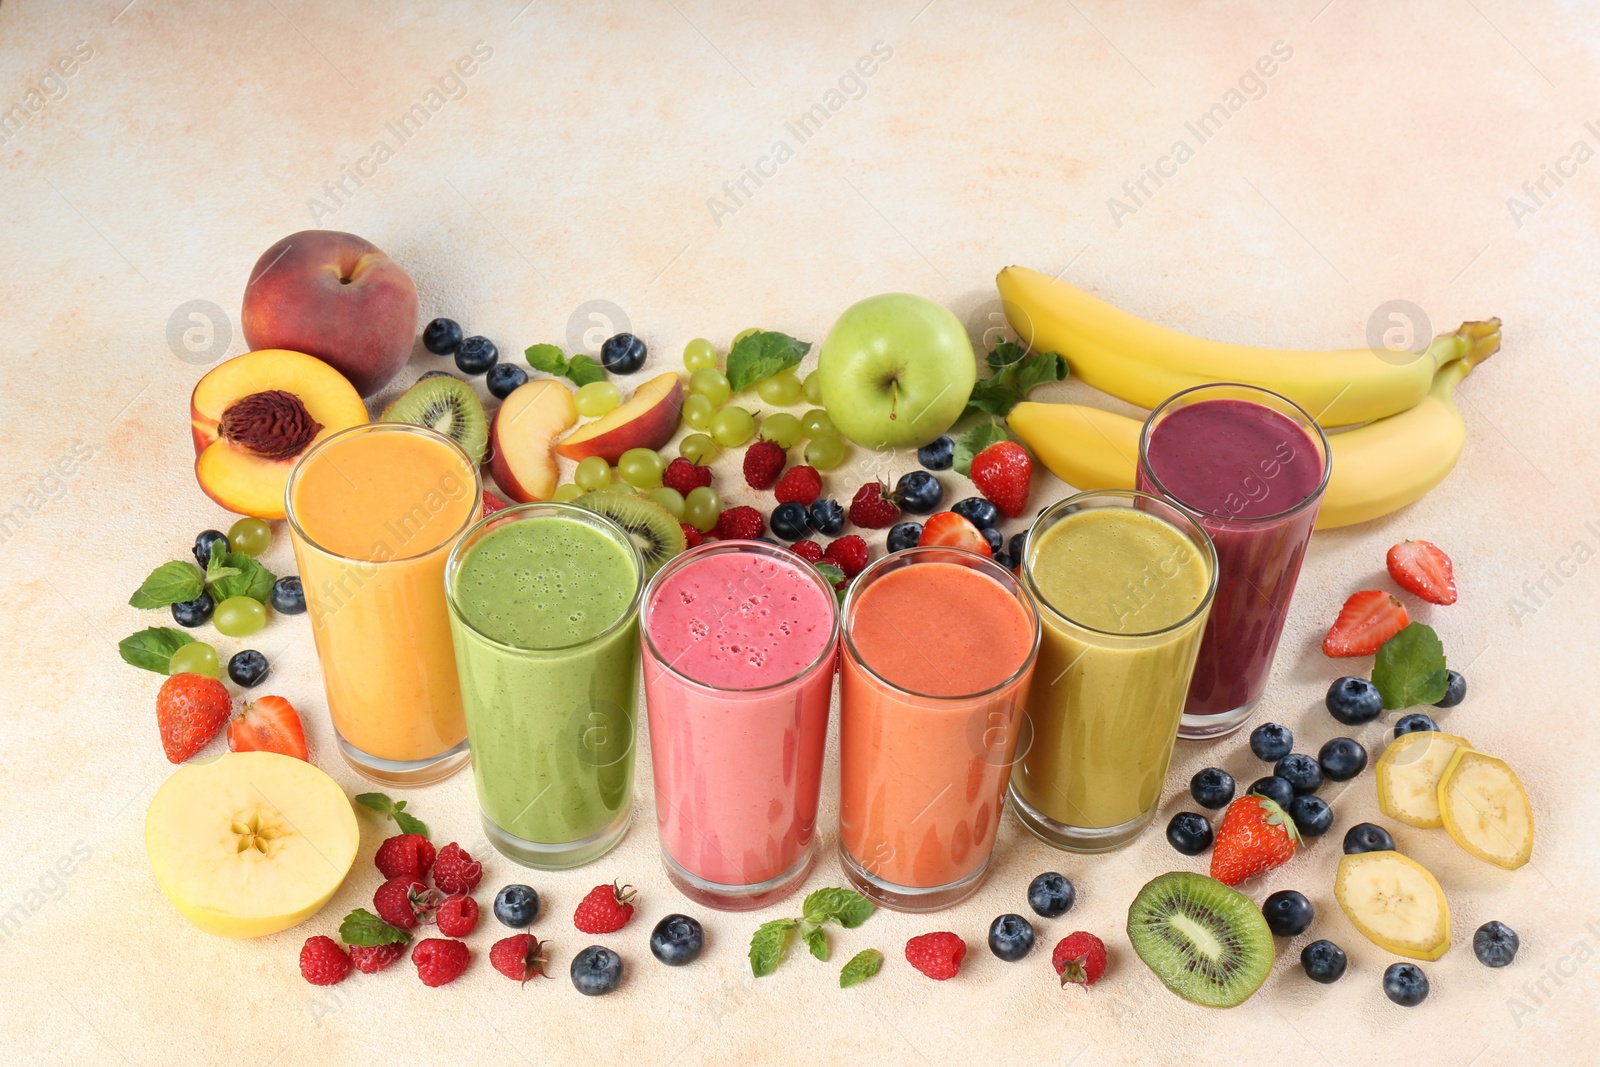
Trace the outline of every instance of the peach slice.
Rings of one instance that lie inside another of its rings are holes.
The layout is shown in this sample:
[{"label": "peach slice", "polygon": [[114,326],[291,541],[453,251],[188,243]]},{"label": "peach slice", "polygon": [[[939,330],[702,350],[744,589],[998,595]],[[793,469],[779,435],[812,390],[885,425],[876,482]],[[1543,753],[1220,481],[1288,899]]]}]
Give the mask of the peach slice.
[{"label": "peach slice", "polygon": [[598,455],[614,466],[623,452],[633,448],[659,449],[669,441],[679,426],[683,393],[682,383],[676,373],[669,372],[649,380],[635,390],[633,397],[610,412],[576,430],[555,447],[560,456],[576,460]]},{"label": "peach slice", "polygon": [[239,356],[217,365],[198,382],[191,396],[191,430],[196,453],[195,474],[202,490],[217,503],[233,512],[265,519],[284,518],[286,481],[297,458],[324,436],[368,421],[367,409],[355,389],[335,368],[307,354],[283,349],[263,349]]},{"label": "peach slice", "polygon": [[528,382],[514,390],[504,401],[493,417],[490,428],[491,472],[497,485],[514,500],[523,503],[551,499],[559,479],[559,470],[552,446],[555,439],[578,421],[572,393],[565,385],[551,378]]}]

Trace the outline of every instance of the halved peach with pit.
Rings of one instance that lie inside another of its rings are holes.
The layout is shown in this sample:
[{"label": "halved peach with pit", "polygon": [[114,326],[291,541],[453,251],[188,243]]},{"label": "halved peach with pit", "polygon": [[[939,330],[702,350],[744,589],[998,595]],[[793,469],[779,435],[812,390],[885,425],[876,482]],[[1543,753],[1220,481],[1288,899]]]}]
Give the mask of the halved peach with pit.
[{"label": "halved peach with pit", "polygon": [[352,384],[333,367],[307,354],[283,349],[264,349],[241,355],[216,366],[198,382],[191,396],[191,429],[196,452],[195,474],[202,490],[218,504],[234,512],[265,519],[285,517],[285,486],[296,459],[322,437],[369,421],[366,407]]}]

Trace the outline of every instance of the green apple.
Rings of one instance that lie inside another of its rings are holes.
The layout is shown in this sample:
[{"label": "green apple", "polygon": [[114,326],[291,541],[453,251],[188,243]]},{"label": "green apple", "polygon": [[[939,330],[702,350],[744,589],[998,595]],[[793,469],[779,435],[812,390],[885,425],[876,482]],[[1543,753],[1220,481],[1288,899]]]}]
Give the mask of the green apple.
[{"label": "green apple", "polygon": [[860,446],[878,450],[921,447],[940,437],[963,412],[976,380],[976,358],[963,325],[946,307],[913,294],[893,293],[868,298],[849,307],[834,324],[819,351],[818,370],[823,406],[841,434]]}]

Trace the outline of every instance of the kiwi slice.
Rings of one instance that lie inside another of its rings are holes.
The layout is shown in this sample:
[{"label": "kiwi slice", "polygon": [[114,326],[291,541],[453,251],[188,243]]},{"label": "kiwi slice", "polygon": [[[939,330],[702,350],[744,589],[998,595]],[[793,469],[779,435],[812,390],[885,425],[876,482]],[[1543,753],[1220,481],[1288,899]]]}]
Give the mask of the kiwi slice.
[{"label": "kiwi slice", "polygon": [[487,416],[481,403],[470,386],[455,376],[441,375],[421,379],[414,384],[384,411],[380,421],[407,423],[427,427],[455,441],[475,464],[482,463],[489,441]]},{"label": "kiwi slice", "polygon": [[1189,872],[1173,872],[1159,876],[1144,886],[1130,907],[1126,931],[1137,954],[1168,988],[1190,1002],[1211,1007],[1232,1007],[1246,1000],[1261,986],[1272,968],[1274,954],[1272,934],[1258,908],[1247,896],[1211,878]]},{"label": "kiwi slice", "polygon": [[645,577],[652,576],[663,564],[686,549],[686,540],[677,520],[663,508],[654,502],[630,493],[607,490],[586,493],[572,502],[606,516],[618,524],[638,546],[645,565]]}]

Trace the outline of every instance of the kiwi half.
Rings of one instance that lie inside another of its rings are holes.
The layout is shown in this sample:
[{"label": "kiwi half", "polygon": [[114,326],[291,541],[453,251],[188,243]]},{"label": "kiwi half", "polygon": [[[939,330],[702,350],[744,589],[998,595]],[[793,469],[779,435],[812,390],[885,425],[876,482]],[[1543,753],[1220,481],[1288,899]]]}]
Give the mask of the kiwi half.
[{"label": "kiwi half", "polygon": [[420,379],[390,405],[383,413],[380,421],[407,423],[427,427],[455,441],[476,465],[482,462],[489,442],[488,420],[483,407],[471,387],[459,378],[441,374]]},{"label": "kiwi half", "polygon": [[606,516],[621,526],[639,549],[644,562],[646,578],[653,575],[663,564],[686,549],[686,539],[677,521],[665,509],[651,501],[626,492],[602,490],[586,493],[572,502]]},{"label": "kiwi half", "polygon": [[1260,911],[1248,897],[1214,879],[1194,873],[1174,872],[1159,876],[1144,886],[1130,907],[1126,931],[1138,956],[1169,989],[1190,1002],[1211,1007],[1232,1007],[1249,998],[1264,983],[1274,961],[1273,936]]}]

